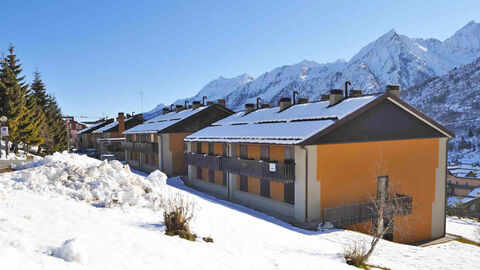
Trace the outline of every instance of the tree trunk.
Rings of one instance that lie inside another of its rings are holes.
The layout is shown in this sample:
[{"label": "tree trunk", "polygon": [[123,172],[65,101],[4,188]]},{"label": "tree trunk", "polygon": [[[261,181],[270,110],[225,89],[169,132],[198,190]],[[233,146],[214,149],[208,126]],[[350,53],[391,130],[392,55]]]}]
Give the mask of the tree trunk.
[{"label": "tree trunk", "polygon": [[9,138],[5,139],[5,150],[6,156],[8,156],[10,152],[9,149],[10,151],[9,146],[9,139],[7,139]]}]

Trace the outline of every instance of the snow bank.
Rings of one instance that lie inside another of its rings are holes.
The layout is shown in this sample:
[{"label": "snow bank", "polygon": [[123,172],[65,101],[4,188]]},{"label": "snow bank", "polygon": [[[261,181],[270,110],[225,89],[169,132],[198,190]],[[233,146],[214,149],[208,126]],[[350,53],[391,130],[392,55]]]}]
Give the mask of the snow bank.
[{"label": "snow bank", "polygon": [[143,206],[157,209],[161,201],[161,194],[167,178],[165,174],[159,171],[154,172],[145,178],[131,172],[128,165],[124,165],[117,161],[101,161],[82,155],[63,153],[55,153],[35,162],[16,166],[17,171],[8,174],[0,175],[0,186],[5,189],[30,190],[38,194],[55,195],[60,195],[87,202],[102,207],[111,207],[115,205]]}]

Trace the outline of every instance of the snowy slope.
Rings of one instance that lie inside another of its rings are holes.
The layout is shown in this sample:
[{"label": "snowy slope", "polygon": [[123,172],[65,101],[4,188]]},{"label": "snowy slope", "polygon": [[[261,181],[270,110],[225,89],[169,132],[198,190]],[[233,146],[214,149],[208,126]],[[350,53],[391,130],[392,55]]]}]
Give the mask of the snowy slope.
[{"label": "snowy slope", "polygon": [[[357,240],[369,240],[368,236],[350,231],[336,230],[314,232],[302,230],[264,214],[196,192],[188,188],[177,178],[169,179],[167,185],[160,189],[154,186],[149,192],[167,195],[175,191],[193,200],[197,206],[197,217],[191,227],[199,236],[211,236],[215,243],[206,243],[200,240],[193,242],[164,235],[165,229],[162,220],[162,212],[148,204],[133,206],[128,203],[112,205],[108,208],[95,207],[82,200],[58,191],[78,188],[67,181],[82,182],[75,175],[87,176],[91,186],[96,188],[95,181],[104,187],[105,192],[113,189],[102,180],[112,184],[116,175],[136,186],[131,180],[136,179],[141,184],[160,181],[163,177],[161,173],[145,178],[131,174],[127,167],[120,167],[115,163],[102,163],[73,155],[64,154],[46,162],[34,164],[34,168],[0,175],[0,264],[3,269],[116,269],[318,269],[357,269],[346,264],[341,254],[345,244]],[[454,242],[423,248],[381,241],[370,262],[395,269],[476,269],[480,250],[470,245]],[[55,182],[55,176],[63,171],[71,176]],[[52,187],[49,193],[38,192],[42,186]],[[38,178],[46,179],[50,181],[36,181],[37,186],[32,185],[32,180]]]},{"label": "snowy slope", "polygon": [[[228,79],[222,77],[209,83],[196,95],[186,100],[199,100],[205,95],[210,100],[226,97],[228,106],[236,110],[242,110],[245,103],[255,103],[256,97],[261,97],[263,102],[276,104],[281,96],[291,96],[293,90],[299,91],[301,96],[308,97],[312,100],[318,100],[321,95],[335,88],[343,88],[344,81],[349,80],[353,82],[352,87],[370,92],[377,92],[383,89],[386,84],[401,84],[403,88],[411,87],[435,76],[441,76],[456,67],[471,62],[480,56],[480,24],[472,21],[459,30],[443,42],[433,38],[426,39],[420,38],[412,38],[398,34],[394,28],[363,48],[347,62],[343,59],[330,63],[320,64],[313,61],[304,60],[296,64],[279,67],[263,74],[257,78],[244,74],[234,78]],[[185,99],[174,102],[178,104],[183,104]]]},{"label": "snowy slope", "polygon": [[479,126],[480,120],[480,57],[473,62],[455,69],[440,77],[431,79],[424,83],[403,91],[402,98],[419,109],[430,117],[442,124],[456,133],[456,137],[452,141],[449,148],[449,159],[454,160],[458,158],[471,158],[473,163],[480,161],[480,130]]}]

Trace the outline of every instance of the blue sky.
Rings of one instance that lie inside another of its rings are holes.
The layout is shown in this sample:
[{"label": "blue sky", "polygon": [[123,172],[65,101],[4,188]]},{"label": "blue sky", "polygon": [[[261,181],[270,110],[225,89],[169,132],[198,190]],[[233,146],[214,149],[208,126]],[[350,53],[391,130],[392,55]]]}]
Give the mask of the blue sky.
[{"label": "blue sky", "polygon": [[394,27],[399,33],[414,37],[432,37],[444,40],[471,20],[480,21],[480,3],[476,0],[454,1],[369,1],[365,0],[349,1],[338,0],[332,1],[251,1],[247,0],[195,1],[100,1],[78,0],[40,1],[36,0],[24,1],[2,0],[0,4],[2,11],[0,18],[0,50],[5,51],[11,41],[15,46],[29,80],[36,67],[41,72],[49,92],[55,94],[65,115],[114,116],[118,111],[130,112],[141,112],[140,92],[144,92],[143,105],[145,112],[160,103],[170,103],[179,98],[192,96],[210,81],[220,76],[231,77],[246,73],[257,76],[278,66],[295,63],[304,59],[313,60],[321,63],[333,61],[339,58],[349,59],[362,47]]}]

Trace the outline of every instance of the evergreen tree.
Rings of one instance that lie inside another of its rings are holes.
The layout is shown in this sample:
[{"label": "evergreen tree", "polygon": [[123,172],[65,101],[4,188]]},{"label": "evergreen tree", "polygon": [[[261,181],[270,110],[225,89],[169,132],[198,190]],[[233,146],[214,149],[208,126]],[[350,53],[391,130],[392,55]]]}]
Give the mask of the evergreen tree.
[{"label": "evergreen tree", "polygon": [[32,83],[31,84],[31,88],[32,92],[36,99],[36,103],[44,110],[47,106],[47,100],[48,98],[46,92],[46,88],[41,78],[41,74],[37,71],[35,71],[34,74],[34,78]]},{"label": "evergreen tree", "polygon": [[54,96],[47,95],[47,105],[45,113],[47,120],[47,139],[45,143],[45,146],[47,153],[60,152],[67,149],[68,139],[66,126],[60,109],[56,101]]},{"label": "evergreen tree", "polygon": [[26,101],[27,112],[23,122],[21,126],[22,138],[22,142],[26,145],[24,150],[28,152],[30,146],[39,146],[44,141],[45,121],[46,119],[43,111],[38,104],[31,88],[27,94]]},{"label": "evergreen tree", "polygon": [[[0,71],[0,95],[1,99],[0,106],[0,112],[8,118],[7,125],[9,128],[9,136],[5,143],[8,146],[8,140],[11,140],[16,153],[18,143],[21,141],[22,137],[21,127],[25,124],[23,122],[27,114],[26,99],[26,95],[28,87],[24,80],[24,77],[20,75],[22,71],[19,61],[14,53],[14,49],[13,45],[9,45],[9,54],[2,60]],[[8,147],[6,149],[8,155]]]},{"label": "evergreen tree", "polygon": [[38,149],[37,154],[41,154],[41,148],[46,146],[42,144],[48,141],[47,119],[46,112],[47,112],[48,96],[46,93],[46,88],[41,78],[41,74],[36,70],[34,73],[34,78],[30,88],[31,94],[34,98],[34,102],[35,102],[37,106],[38,114],[37,114],[42,122],[40,126],[40,140]]}]

